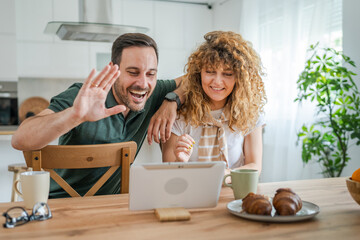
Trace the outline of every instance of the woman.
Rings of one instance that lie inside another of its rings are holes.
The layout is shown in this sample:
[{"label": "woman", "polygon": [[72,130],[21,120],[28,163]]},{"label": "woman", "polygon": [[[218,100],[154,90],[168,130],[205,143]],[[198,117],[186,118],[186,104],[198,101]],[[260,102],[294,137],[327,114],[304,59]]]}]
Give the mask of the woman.
[{"label": "woman", "polygon": [[262,73],[260,58],[252,48],[250,43],[244,40],[240,35],[233,32],[214,31],[207,34],[203,37],[207,40],[194,51],[189,58],[186,67],[186,75],[183,81],[185,85],[185,102],[179,112],[179,117],[174,124],[171,137],[162,147],[163,161],[178,161],[182,162],[193,161],[225,161],[227,165],[227,170],[238,168],[256,169],[261,171],[262,161],[262,127],[264,123],[262,115],[266,98],[263,81],[261,77]]}]

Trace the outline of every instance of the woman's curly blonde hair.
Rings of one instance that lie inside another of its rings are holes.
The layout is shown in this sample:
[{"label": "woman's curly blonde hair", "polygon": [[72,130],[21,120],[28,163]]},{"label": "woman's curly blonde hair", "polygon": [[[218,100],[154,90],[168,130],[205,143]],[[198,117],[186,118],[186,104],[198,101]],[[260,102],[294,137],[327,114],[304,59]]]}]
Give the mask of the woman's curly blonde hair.
[{"label": "woman's curly blonde hair", "polygon": [[232,69],[235,75],[235,84],[232,92],[228,97],[226,105],[230,113],[229,122],[229,126],[232,131],[240,131],[246,133],[255,126],[257,120],[266,102],[266,96],[263,82],[261,76],[263,75],[261,61],[259,57],[252,47],[251,43],[244,40],[241,35],[230,31],[226,32],[222,31],[213,31],[204,35],[206,41],[198,47],[196,51],[191,54],[185,67],[186,73],[183,83],[185,86],[185,103],[179,111],[179,114],[183,115],[186,122],[196,127],[202,125],[206,116],[211,116],[210,100],[202,88],[201,79],[201,71],[203,68],[216,69],[223,64],[224,69]]}]

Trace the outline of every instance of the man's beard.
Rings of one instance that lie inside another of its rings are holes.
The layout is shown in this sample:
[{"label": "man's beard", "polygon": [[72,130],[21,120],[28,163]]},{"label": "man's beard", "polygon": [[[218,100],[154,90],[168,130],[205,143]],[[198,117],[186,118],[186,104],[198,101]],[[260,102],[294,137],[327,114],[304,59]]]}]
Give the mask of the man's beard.
[{"label": "man's beard", "polygon": [[[120,102],[132,111],[134,112],[138,112],[142,110],[144,107],[146,103],[147,99],[144,100],[146,101],[142,103],[141,102],[141,107],[140,104],[132,104],[132,102],[128,97],[128,93],[131,89],[140,91],[144,90],[148,92],[147,94],[149,94],[149,88],[147,88],[143,89],[135,86],[136,87],[129,87],[125,90],[125,94],[121,94],[121,93],[115,82],[114,88],[115,92],[115,93]],[[146,96],[144,96],[144,98],[148,97]],[[131,94],[130,92],[129,94]]]}]

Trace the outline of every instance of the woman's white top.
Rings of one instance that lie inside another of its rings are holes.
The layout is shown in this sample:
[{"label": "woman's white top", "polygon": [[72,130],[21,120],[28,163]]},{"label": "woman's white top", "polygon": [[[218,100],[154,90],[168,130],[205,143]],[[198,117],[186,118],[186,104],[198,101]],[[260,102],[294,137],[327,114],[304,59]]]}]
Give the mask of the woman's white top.
[{"label": "woman's white top", "polygon": [[[265,124],[264,116],[260,115],[255,127],[245,135],[244,135],[239,131],[232,132],[226,124],[224,124],[225,134],[228,150],[228,163],[230,170],[244,165],[244,156],[243,151],[244,137],[252,132],[256,128],[264,126]],[[191,156],[188,162],[193,162],[198,161],[198,143],[199,143],[202,131],[202,126],[196,127],[196,128],[186,123],[183,116],[180,116],[180,118],[176,120],[173,126],[172,131],[175,135],[180,136],[184,134],[188,134],[194,139],[195,143],[193,147],[193,151]],[[220,119],[223,109],[216,110],[211,111],[211,115],[216,119]]]}]

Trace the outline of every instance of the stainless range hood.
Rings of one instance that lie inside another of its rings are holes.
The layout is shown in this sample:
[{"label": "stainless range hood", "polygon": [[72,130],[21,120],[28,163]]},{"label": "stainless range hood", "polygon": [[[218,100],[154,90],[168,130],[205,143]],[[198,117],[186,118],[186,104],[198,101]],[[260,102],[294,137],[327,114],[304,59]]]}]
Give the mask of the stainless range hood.
[{"label": "stainless range hood", "polygon": [[44,32],[48,34],[55,34],[62,40],[84,41],[101,42],[112,42],[120,35],[126,33],[132,33],[137,32],[144,33],[148,31],[148,28],[135,26],[112,24],[112,11],[111,0],[79,0],[79,14],[80,22],[53,21],[48,23]]},{"label": "stainless range hood", "polygon": [[144,27],[120,25],[101,23],[79,22],[49,22],[46,27],[45,33],[51,34],[55,34],[62,40],[84,41],[103,42],[112,42],[119,36],[124,33],[135,32],[145,33],[149,30]]}]

